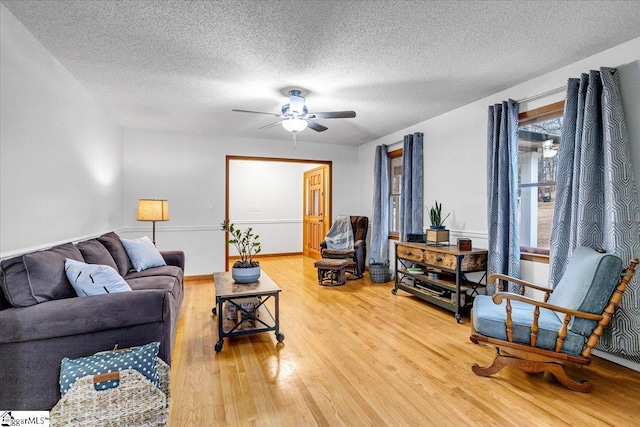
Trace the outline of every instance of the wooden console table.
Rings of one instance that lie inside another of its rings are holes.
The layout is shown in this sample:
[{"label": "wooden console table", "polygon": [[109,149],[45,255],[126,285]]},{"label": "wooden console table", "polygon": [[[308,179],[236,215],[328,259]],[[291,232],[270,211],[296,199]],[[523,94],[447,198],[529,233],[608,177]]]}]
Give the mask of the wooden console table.
[{"label": "wooden console table", "polygon": [[[459,324],[461,317],[461,311],[470,307],[474,296],[478,294],[478,289],[485,286],[482,282],[487,273],[487,250],[458,251],[457,247],[449,246],[429,246],[422,243],[396,242],[395,253],[396,257],[395,266],[395,285],[391,292],[396,296],[398,288],[408,292],[419,298],[454,312],[456,320]],[[472,272],[484,272],[482,278],[477,282],[469,280],[465,275]]]},{"label": "wooden console table", "polygon": [[[216,352],[221,352],[224,343],[223,338],[252,334],[263,332],[274,331],[278,342],[282,342],[285,338],[279,328],[279,294],[281,290],[262,270],[260,279],[256,282],[247,284],[237,284],[233,279],[230,272],[214,273],[214,278],[216,305],[211,311],[217,317],[218,333],[218,340],[215,346]],[[274,299],[274,311],[272,314],[264,303],[270,299]],[[237,314],[237,319],[230,319],[228,315],[230,308]],[[247,301],[251,302],[247,307]]]}]

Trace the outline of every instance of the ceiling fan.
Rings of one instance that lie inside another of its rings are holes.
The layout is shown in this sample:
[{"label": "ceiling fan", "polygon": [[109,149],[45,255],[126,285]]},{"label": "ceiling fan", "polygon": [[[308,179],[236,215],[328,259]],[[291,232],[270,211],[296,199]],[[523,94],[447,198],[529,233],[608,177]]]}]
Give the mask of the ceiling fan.
[{"label": "ceiling fan", "polygon": [[260,127],[260,129],[269,128],[281,123],[283,127],[290,132],[296,133],[302,131],[308,127],[318,132],[323,132],[329,128],[313,120],[315,119],[352,118],[357,115],[354,111],[339,111],[329,112],[309,113],[305,103],[305,99],[301,94],[300,90],[295,89],[289,91],[289,103],[282,106],[282,110],[281,114],[237,109],[231,111],[239,112],[261,114],[271,115],[280,118],[276,122]]}]

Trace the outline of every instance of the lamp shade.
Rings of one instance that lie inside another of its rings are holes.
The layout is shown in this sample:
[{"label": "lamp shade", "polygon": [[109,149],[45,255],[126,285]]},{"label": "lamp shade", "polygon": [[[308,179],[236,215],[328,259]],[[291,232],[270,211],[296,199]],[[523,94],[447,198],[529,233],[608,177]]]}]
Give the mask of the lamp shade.
[{"label": "lamp shade", "polygon": [[165,221],[169,220],[169,215],[168,200],[144,199],[139,199],[137,213],[137,220],[142,221]]},{"label": "lamp shade", "polygon": [[292,118],[294,119],[288,119],[281,122],[283,127],[288,131],[291,132],[299,132],[305,129],[306,129],[307,125],[308,124],[306,120]]}]

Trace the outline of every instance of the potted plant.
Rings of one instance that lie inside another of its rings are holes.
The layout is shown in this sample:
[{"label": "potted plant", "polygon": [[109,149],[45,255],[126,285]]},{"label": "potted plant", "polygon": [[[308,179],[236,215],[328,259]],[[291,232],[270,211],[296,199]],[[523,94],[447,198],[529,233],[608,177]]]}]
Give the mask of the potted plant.
[{"label": "potted plant", "polygon": [[430,210],[431,229],[445,229],[444,222],[450,215],[450,212],[442,219],[442,203],[438,204],[437,199],[434,206]]},{"label": "potted plant", "polygon": [[449,212],[443,219],[442,214],[442,204],[437,202],[437,199],[434,206],[430,210],[430,222],[431,220],[430,230],[427,230],[426,237],[427,243],[435,244],[437,246],[444,242],[449,242],[449,231],[445,229],[444,222],[450,216]]},{"label": "potted plant", "polygon": [[252,283],[258,280],[260,276],[260,269],[259,262],[253,260],[254,256],[262,251],[259,241],[259,235],[254,235],[251,226],[243,231],[237,228],[228,220],[224,220],[221,224],[221,229],[229,233],[229,237],[226,244],[234,244],[240,256],[240,260],[235,262],[232,268],[232,277],[236,283]]}]

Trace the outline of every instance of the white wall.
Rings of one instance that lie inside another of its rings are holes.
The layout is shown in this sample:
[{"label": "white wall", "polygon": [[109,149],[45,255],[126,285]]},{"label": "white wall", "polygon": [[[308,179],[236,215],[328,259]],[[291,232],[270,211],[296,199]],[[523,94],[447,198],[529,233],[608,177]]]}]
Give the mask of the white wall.
[{"label": "white wall", "polygon": [[202,275],[224,270],[224,236],[219,227],[225,213],[225,164],[227,155],[249,156],[332,161],[333,181],[333,216],[345,211],[358,215],[356,196],[359,192],[358,148],[349,146],[305,143],[299,136],[296,149],[292,142],[231,137],[213,137],[189,134],[154,132],[127,130],[125,134],[125,154],[124,225],[123,236],[133,237],[151,233],[151,224],[136,221],[136,201],[142,197],[165,198],[169,200],[171,221],[157,223],[157,244],[160,249],[180,249],[185,251],[186,260],[185,275]]},{"label": "white wall", "polygon": [[123,152],[123,131],[75,79],[23,26],[4,6],[0,5],[0,140],[0,257],[6,257],[29,250],[98,234],[119,228],[122,222]]},{"label": "white wall", "polygon": [[[569,77],[579,77],[580,73],[603,66],[618,67],[622,87],[627,126],[629,131],[636,184],[640,190],[640,37],[631,41],[598,54],[439,116],[412,126],[359,147],[359,164],[362,192],[361,204],[363,211],[370,215],[373,190],[373,161],[376,146],[382,144],[395,144],[403,139],[404,135],[415,132],[424,132],[425,183],[424,200],[428,208],[436,200],[443,203],[443,210],[452,213],[446,224],[452,233],[452,241],[461,236],[471,237],[474,247],[487,247],[486,157],[487,131],[487,110],[489,106],[507,99],[521,99],[543,93],[564,85]],[[544,283],[548,277],[548,266],[544,264],[523,262],[522,269],[523,278]],[[521,106],[521,110],[536,108],[565,98],[563,91],[552,95],[529,102]]]},{"label": "white wall", "polygon": [[[229,163],[229,219],[242,230],[252,226],[254,233],[260,236],[261,254],[303,253],[302,237],[303,217],[303,173],[320,165],[317,164],[233,159]],[[229,252],[230,256],[238,255],[237,250],[231,245]]]}]

